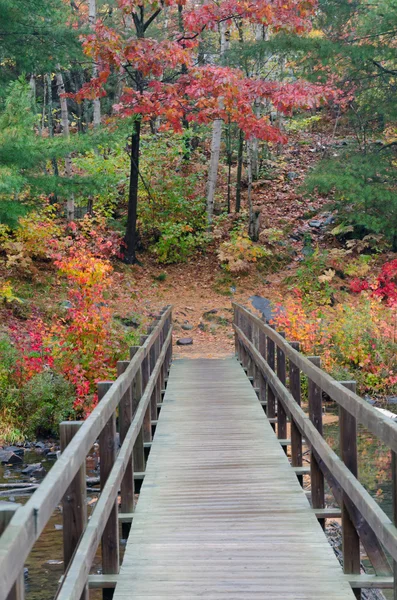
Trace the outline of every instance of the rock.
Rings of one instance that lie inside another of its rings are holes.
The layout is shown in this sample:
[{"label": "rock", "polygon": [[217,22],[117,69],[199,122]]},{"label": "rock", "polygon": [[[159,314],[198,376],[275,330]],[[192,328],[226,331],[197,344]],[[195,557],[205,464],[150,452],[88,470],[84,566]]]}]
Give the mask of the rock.
[{"label": "rock", "polygon": [[263,316],[266,321],[270,321],[275,315],[275,314],[271,306],[271,301],[258,295],[254,295],[249,298],[253,307],[262,313]]},{"label": "rock", "polygon": [[193,329],[193,325],[192,325],[188,323],[186,323],[181,326],[183,330],[187,330],[185,331],[191,330]]},{"label": "rock", "polygon": [[24,567],[24,578],[27,579],[28,579],[29,575],[29,571],[27,567]]},{"label": "rock", "polygon": [[24,456],[24,448],[22,447],[12,446],[8,446],[3,448],[5,451],[12,452],[19,456]]},{"label": "rock", "polygon": [[198,326],[198,330],[199,329],[202,331],[206,331],[207,329],[207,325],[201,322],[200,322]]},{"label": "rock", "polygon": [[296,172],[292,172],[292,171],[287,173],[287,178],[291,181],[292,181],[298,177],[298,174]]},{"label": "rock", "polygon": [[73,308],[73,304],[70,301],[66,300],[60,303],[61,308],[64,308],[65,310],[69,310]]},{"label": "rock", "polygon": [[39,441],[35,443],[35,448],[37,448],[43,450],[45,449],[45,445],[44,443]]},{"label": "rock", "polygon": [[46,470],[44,468],[41,463],[35,463],[30,465],[29,465],[24,469],[20,472],[24,475],[33,476],[39,477],[37,476],[43,476],[46,474]]},{"label": "rock", "polygon": [[218,313],[218,310],[216,309],[212,309],[203,313],[203,318],[207,319],[211,319],[211,315],[214,315]]},{"label": "rock", "polygon": [[307,257],[309,257],[313,255],[314,253],[314,248],[311,246],[304,246],[302,250],[302,254]]},{"label": "rock", "polygon": [[140,318],[137,316],[133,315],[129,317],[121,317],[118,319],[124,326],[132,328],[136,328],[135,329],[139,327],[141,323]]},{"label": "rock", "polygon": [[63,525],[61,524],[55,524],[54,526],[55,530],[63,530]]},{"label": "rock", "polygon": [[369,404],[374,405],[376,404],[376,401],[372,399],[372,398],[367,395],[364,396],[364,400],[366,400]]},{"label": "rock", "polygon": [[333,215],[329,215],[324,222],[324,226],[328,226],[334,223],[335,221],[335,217]]},{"label": "rock", "polygon": [[23,462],[23,461],[22,457],[16,454],[12,451],[2,450],[0,450],[0,463],[3,464],[19,464]]},{"label": "rock", "polygon": [[386,400],[387,404],[393,405],[397,404],[397,396],[389,396],[385,398],[387,399]]},{"label": "rock", "polygon": [[193,339],[191,338],[181,338],[177,340],[176,344],[182,346],[192,345],[193,343]]},{"label": "rock", "polygon": [[309,226],[313,228],[321,228],[323,225],[323,221],[317,220],[313,220],[309,222]]},{"label": "rock", "polygon": [[55,451],[51,452],[50,450],[46,456],[47,459],[52,460],[56,460],[58,458],[59,452],[60,451]]},{"label": "rock", "polygon": [[60,570],[63,568],[64,562],[63,560],[55,559],[51,559],[47,561],[42,565],[42,566],[49,569],[53,571],[56,570]]}]

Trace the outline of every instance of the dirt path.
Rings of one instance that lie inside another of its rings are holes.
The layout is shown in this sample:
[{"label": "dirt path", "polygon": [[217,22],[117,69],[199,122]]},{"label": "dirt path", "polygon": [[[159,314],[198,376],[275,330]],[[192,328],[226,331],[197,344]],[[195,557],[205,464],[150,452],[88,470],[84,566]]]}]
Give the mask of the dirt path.
[{"label": "dirt path", "polygon": [[[215,256],[207,255],[185,264],[162,267],[146,262],[145,267],[134,267],[131,274],[138,292],[142,296],[147,310],[154,313],[163,306],[171,303],[174,307],[174,354],[178,357],[216,357],[229,356],[234,353],[234,339],[232,325],[233,314],[232,309],[232,299],[250,306],[250,296],[255,294],[265,296],[269,290],[256,273],[248,276],[234,277],[233,282],[237,292],[226,295],[217,292],[219,279],[222,275],[222,270],[216,266]],[[188,346],[180,346],[176,344],[178,338],[193,338],[193,344]],[[166,278],[163,282],[154,279],[161,274],[166,274]]]}]

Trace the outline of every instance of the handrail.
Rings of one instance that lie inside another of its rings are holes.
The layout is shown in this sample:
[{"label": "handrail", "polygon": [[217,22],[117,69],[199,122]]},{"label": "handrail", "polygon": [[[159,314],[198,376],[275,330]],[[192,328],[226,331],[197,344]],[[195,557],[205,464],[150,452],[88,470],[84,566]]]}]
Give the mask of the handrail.
[{"label": "handrail", "polygon": [[381,413],[355,393],[345,387],[320,368],[315,365],[298,351],[294,349],[280,334],[243,306],[233,302],[233,306],[247,316],[256,325],[291,359],[295,365],[317,385],[333,400],[341,406],[394,451],[397,452],[397,424]]},{"label": "handrail", "polygon": [[[316,357],[305,357],[298,351],[299,343],[286,341],[284,336],[240,304],[233,302],[236,353],[255,386],[261,402],[285,450],[285,442],[291,446],[291,461],[302,484],[302,445],[310,446],[310,458],[311,500],[313,508],[317,509],[319,522],[324,526],[326,516],[324,478],[328,482],[335,499],[341,510],[344,564],[345,573],[360,576],[360,539],[378,575],[390,575],[390,565],[384,549],[393,557],[395,573],[397,562],[397,424],[380,413],[355,393],[355,382],[338,382],[320,368],[320,359]],[[391,449],[394,512],[392,521],[358,480],[357,423],[362,424]],[[340,458],[329,446],[322,436],[322,392],[339,405],[339,422]],[[301,407],[301,373],[308,377],[308,415]],[[290,421],[291,439],[287,441],[287,416]]]},{"label": "handrail", "polygon": [[367,521],[376,532],[379,539],[397,562],[397,529],[389,518],[358,480],[354,476],[323,438],[311,421],[309,417],[295,401],[288,389],[283,385],[258,351],[239,328],[235,325],[235,330],[240,339],[253,357],[267,379],[268,384],[271,385],[278,399],[282,402],[288,413],[292,417],[311,446],[323,461],[350,499],[365,517]]},{"label": "handrail", "polygon": [[[42,483],[26,504],[17,510],[0,538],[0,600],[6,600],[10,591],[23,569],[23,565],[31,550],[66,491],[78,472],[88,453],[109,420],[114,414],[120,402],[132,387],[136,377],[142,370],[143,365],[146,361],[150,375],[150,352],[161,346],[161,353],[156,351],[157,367],[160,356],[167,369],[171,358],[171,323],[172,307],[168,306],[163,311],[151,332],[132,358],[125,372],[118,377],[70,442]],[[159,378],[160,368],[152,370],[151,377],[145,389],[140,403],[153,393],[154,386]],[[141,413],[140,405],[133,422],[137,423],[137,415]],[[130,436],[131,426],[126,439]]]},{"label": "handrail", "polygon": [[148,406],[167,351],[172,339],[172,330],[170,330],[164,343],[163,349],[159,357],[129,429],[107,481],[79,544],[74,557],[69,567],[58,594],[55,600],[74,600],[79,597],[84,589],[90,570],[91,565],[94,559],[100,539],[111,511],[113,503],[117,496],[120,484],[125,471]]}]

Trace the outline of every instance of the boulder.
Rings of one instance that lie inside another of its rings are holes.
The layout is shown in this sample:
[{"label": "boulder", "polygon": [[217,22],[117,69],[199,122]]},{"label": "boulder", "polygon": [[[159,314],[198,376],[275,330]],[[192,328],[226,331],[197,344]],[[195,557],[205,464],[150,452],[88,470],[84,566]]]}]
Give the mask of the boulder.
[{"label": "boulder", "polygon": [[23,458],[12,451],[2,450],[0,450],[0,463],[3,464],[19,464],[23,462]]},{"label": "boulder", "polygon": [[271,306],[271,303],[269,299],[256,295],[249,298],[253,307],[262,313],[262,315],[266,321],[270,321],[275,315]]},{"label": "boulder", "polygon": [[313,220],[309,222],[309,226],[313,228],[321,228],[323,225],[323,221],[317,220]]},{"label": "boulder", "polygon": [[24,453],[25,451],[23,447],[11,446],[8,446],[3,448],[3,450],[10,452],[12,452],[19,456],[24,456]]},{"label": "boulder", "polygon": [[193,339],[191,338],[181,338],[177,340],[176,344],[180,346],[185,346],[194,344],[193,343]]},{"label": "boulder", "polygon": [[29,465],[24,469],[21,472],[23,475],[39,477],[39,476],[43,476],[46,474],[46,470],[44,468],[41,463],[36,463]]}]

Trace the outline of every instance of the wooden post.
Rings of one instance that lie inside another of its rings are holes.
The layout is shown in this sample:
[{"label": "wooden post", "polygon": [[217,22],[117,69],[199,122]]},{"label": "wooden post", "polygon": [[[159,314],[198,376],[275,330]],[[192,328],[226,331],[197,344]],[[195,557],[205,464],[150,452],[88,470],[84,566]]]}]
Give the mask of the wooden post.
[{"label": "wooden post", "polygon": [[[0,537],[7,527],[13,516],[20,506],[21,505],[13,503],[4,503],[0,508]],[[22,570],[19,575],[7,597],[6,600],[24,600],[25,596],[24,568]]]},{"label": "wooden post", "polygon": [[[134,510],[134,478],[133,474],[134,470],[133,457],[131,454],[121,485],[121,503],[120,507],[122,513],[132,513]],[[129,430],[132,420],[132,389],[130,387],[122,398],[119,405],[119,422],[120,444],[122,444]],[[119,361],[117,364],[117,372],[118,376],[125,372],[130,363],[127,361]],[[130,531],[130,523],[122,523],[122,535],[123,539],[127,539]]]},{"label": "wooden post", "polygon": [[[152,393],[150,402],[151,408],[151,420],[157,420],[158,412],[157,405],[159,401],[159,396],[157,387],[158,385],[158,378],[157,380]],[[159,354],[158,349],[158,340],[156,340],[151,349],[150,358],[150,374],[153,373],[157,360]]]},{"label": "wooden post", "polygon": [[[144,443],[143,426],[142,426],[134,445],[133,458],[133,464],[137,472],[144,472],[146,467],[144,448]],[[139,369],[132,383],[132,416],[134,416],[142,396],[142,378],[141,369]],[[138,346],[130,347],[130,358],[132,359],[140,347]]]},{"label": "wooden post", "polygon": [[[116,499],[103,533],[101,542],[102,554],[102,570],[103,574],[117,574],[119,571],[119,537],[118,514],[118,500],[116,496]],[[101,490],[105,485],[116,459],[117,452],[116,429],[116,415],[114,413],[106,424],[99,437],[100,455],[100,482]],[[113,382],[100,382],[98,385],[98,401],[102,399],[111,386]],[[113,598],[114,589],[103,589],[103,600],[109,600]]]},{"label": "wooden post", "polygon": [[[293,467],[301,467],[303,463],[302,440],[302,435],[293,418],[291,418],[290,429],[291,427],[291,462]],[[291,359],[289,361],[289,387],[291,394],[299,406],[301,403],[301,394],[300,373],[300,369],[295,365]],[[300,350],[300,346],[299,342],[291,342],[290,344],[292,348],[298,351]],[[303,476],[299,474],[298,479],[303,487]]]},{"label": "wooden post", "polygon": [[[344,573],[349,574],[360,574],[360,541],[359,536],[349,514],[346,504],[346,494],[342,493],[341,511],[342,515],[342,535],[343,563]],[[356,419],[345,409],[339,406],[339,435],[341,459],[349,469],[356,478],[358,474],[357,441],[357,426]],[[341,382],[343,386],[356,393],[356,381]],[[361,598],[361,589],[354,589],[353,592],[356,598]]]},{"label": "wooden post", "polygon": [[[238,336],[235,330],[234,334],[235,350],[235,355],[239,360],[239,345]],[[236,306],[234,306],[233,309],[233,321],[234,325],[238,326],[238,311]]]},{"label": "wooden post", "polygon": [[[148,355],[143,358],[141,369],[142,371],[142,391],[144,392],[145,390],[150,377],[150,360]],[[144,335],[140,336],[140,342],[141,346],[145,343],[148,337],[149,336],[142,336]]]},{"label": "wooden post", "polygon": [[[246,335],[248,339],[252,344],[253,341],[253,327],[252,322],[249,317],[249,316],[246,315]],[[246,367],[248,376],[253,378],[254,372],[254,364],[251,356],[249,352],[247,350],[247,365]]]},{"label": "wooden post", "polygon": [[[393,513],[393,522],[396,527],[397,523],[397,454],[393,451],[391,451],[391,458],[392,480],[392,491]],[[393,561],[393,574],[394,578],[393,591],[393,599],[397,600],[397,561]]]},{"label": "wooden post", "polygon": [[[87,524],[87,506],[86,483],[86,466],[84,461],[77,474],[69,486],[62,500],[63,530],[63,543],[64,571],[66,572],[69,564],[79,543],[82,534]],[[60,444],[61,452],[63,452],[81,427],[84,421],[65,421],[60,424]],[[89,596],[88,587],[87,585],[81,596],[81,600],[88,600]]]},{"label": "wooden post", "polygon": [[[277,405],[277,434],[279,439],[287,439],[287,415],[281,400],[278,398]],[[277,368],[277,375],[279,379],[284,386],[286,385],[286,359],[284,351],[277,345]],[[285,333],[280,331],[280,336],[285,337]],[[284,450],[286,454],[288,449],[285,445]]]},{"label": "wooden post", "polygon": [[[259,387],[260,391],[259,398],[266,413],[267,413],[267,406],[263,405],[266,401],[266,381],[263,373],[259,370]],[[262,329],[259,329],[258,349],[262,357],[266,359],[266,335]]]},{"label": "wooden post", "polygon": [[[144,442],[148,442],[152,441],[151,410],[151,404],[150,402],[146,411],[143,424],[143,428]],[[142,394],[144,393],[148,382],[150,377],[150,371],[149,356],[145,356],[142,362],[141,367],[141,372]],[[147,336],[140,336],[140,342],[142,346],[147,340]]]},{"label": "wooden post", "polygon": [[[255,388],[259,388],[260,386],[260,371],[255,361],[253,366],[254,370],[253,374],[254,380],[253,384]],[[259,350],[259,331],[260,333],[259,326],[255,323],[253,330],[253,344],[257,350],[258,348]]]},{"label": "wooden post", "polygon": [[[275,418],[276,410],[276,401],[274,393],[272,389],[268,383],[266,384],[267,406],[267,414],[268,418]],[[267,339],[267,362],[270,368],[274,371],[275,367],[275,343],[269,336]],[[271,423],[272,426],[275,431],[275,423]]]},{"label": "wooden post", "polygon": [[[312,448],[311,455],[310,471],[311,481],[311,495],[313,508],[325,508],[324,476],[317,459],[315,453]],[[309,417],[313,424],[322,436],[323,433],[322,418],[322,390],[309,379],[308,384]],[[317,367],[321,367],[321,359],[318,357],[307,357]],[[324,529],[326,520],[320,517],[319,522]]]}]

